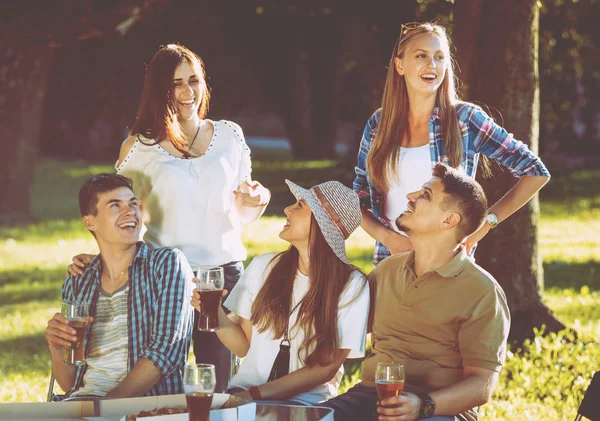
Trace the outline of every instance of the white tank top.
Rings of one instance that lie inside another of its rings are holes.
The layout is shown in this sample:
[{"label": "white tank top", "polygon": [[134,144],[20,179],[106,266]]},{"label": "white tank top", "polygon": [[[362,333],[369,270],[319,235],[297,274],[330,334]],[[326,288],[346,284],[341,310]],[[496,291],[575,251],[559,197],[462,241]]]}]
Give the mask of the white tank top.
[{"label": "white tank top", "polygon": [[202,265],[220,265],[234,261],[246,260],[246,251],[241,240],[241,227],[238,215],[233,205],[234,197],[233,191],[243,182],[250,179],[251,170],[250,151],[245,142],[242,131],[237,124],[224,120],[211,122],[215,132],[204,155],[191,159],[183,159],[170,154],[152,140],[140,136],[134,143],[127,156],[117,168],[117,172],[132,179],[134,192],[143,203],[146,230],[144,240],[151,248],[166,247],[175,247],[182,251],[195,271]]},{"label": "white tank top", "polygon": [[408,203],[407,194],[413,192],[420,190],[422,185],[432,178],[432,170],[430,150],[430,144],[422,146],[409,148],[401,148],[399,154],[398,165],[394,172],[390,182],[391,186],[385,198],[383,217],[388,221],[390,227],[396,231],[401,232],[396,226],[395,222],[398,217],[406,208]]}]

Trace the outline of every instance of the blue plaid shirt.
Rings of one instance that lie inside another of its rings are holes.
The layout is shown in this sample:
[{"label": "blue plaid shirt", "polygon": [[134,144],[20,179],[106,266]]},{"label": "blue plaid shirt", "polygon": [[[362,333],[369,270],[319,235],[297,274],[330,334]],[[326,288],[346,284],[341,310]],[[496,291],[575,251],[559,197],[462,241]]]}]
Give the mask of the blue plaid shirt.
[{"label": "blue plaid shirt", "polygon": [[[128,371],[129,373],[140,358],[146,358],[162,372],[162,379],[147,392],[146,396],[183,393],[183,369],[188,357],[193,324],[193,308],[188,302],[192,294],[193,286],[191,280],[193,276],[192,270],[182,252],[177,249],[169,248],[150,249],[147,245],[140,241],[138,245],[138,251],[129,269],[128,322],[129,340]],[[75,277],[69,274],[63,286],[62,293],[63,299],[90,302],[90,315],[94,317],[100,290],[100,280],[102,267],[100,254],[92,260],[82,275]],[[81,387],[86,366],[78,368],[74,386],[66,396]],[[89,337],[91,330],[89,326],[84,341],[86,356],[89,351],[90,342]]]},{"label": "blue plaid shirt", "polygon": [[[475,177],[480,153],[496,160],[511,171],[515,177],[531,176],[551,176],[540,159],[528,149],[527,145],[517,140],[513,136],[500,126],[479,107],[469,103],[460,103],[457,107],[457,114],[459,121],[464,152],[461,166],[468,176]],[[361,201],[361,207],[371,210],[374,216],[388,228],[387,220],[382,217],[382,212],[385,195],[374,188],[366,169],[366,161],[372,143],[376,136],[381,110],[377,110],[371,117],[366,124],[361,141],[358,157],[358,163],[355,169],[356,177],[352,186],[359,196]],[[439,163],[449,164],[449,158],[445,153],[438,107],[435,107],[429,122],[429,143],[432,169]],[[390,255],[390,251],[382,244],[376,241],[373,262],[376,265],[382,260]]]}]

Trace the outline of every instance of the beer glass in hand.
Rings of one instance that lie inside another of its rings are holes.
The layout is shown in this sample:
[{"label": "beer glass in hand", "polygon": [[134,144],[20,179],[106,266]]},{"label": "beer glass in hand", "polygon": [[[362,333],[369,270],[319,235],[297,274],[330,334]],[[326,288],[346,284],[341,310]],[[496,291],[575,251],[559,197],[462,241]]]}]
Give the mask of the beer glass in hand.
[{"label": "beer glass in hand", "polygon": [[376,389],[378,394],[379,400],[385,399],[402,394],[405,378],[403,365],[395,362],[378,362],[375,375]]},{"label": "beer glass in hand", "polygon": [[85,333],[89,318],[89,303],[67,301],[63,301],[61,307],[61,314],[67,318],[69,327],[75,329],[76,333],[76,341],[69,346],[65,348],[64,359],[64,363],[66,364],[79,366],[85,364],[84,341]]},{"label": "beer glass in hand", "polygon": [[211,364],[189,364],[184,367],[184,374],[183,381],[189,415],[189,421],[209,421],[214,389],[216,384],[215,367]]},{"label": "beer glass in hand", "polygon": [[224,284],[224,275],[223,268],[219,267],[214,267],[210,268],[199,268],[197,275],[197,288],[200,294],[201,306],[199,317],[198,328],[201,331],[206,331],[210,332],[218,330],[219,326],[218,318],[219,310],[221,303]]}]

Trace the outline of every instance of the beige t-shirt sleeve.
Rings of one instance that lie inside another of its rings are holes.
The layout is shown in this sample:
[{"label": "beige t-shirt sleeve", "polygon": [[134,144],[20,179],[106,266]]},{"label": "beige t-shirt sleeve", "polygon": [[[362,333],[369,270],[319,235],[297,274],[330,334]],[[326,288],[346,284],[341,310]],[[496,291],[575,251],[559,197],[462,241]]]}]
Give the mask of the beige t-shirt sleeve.
[{"label": "beige t-shirt sleeve", "polygon": [[499,372],[504,362],[506,351],[506,343],[510,326],[510,315],[504,293],[499,286],[493,285],[469,310],[465,320],[462,324],[458,336],[460,351],[463,361],[463,366],[486,368]]}]

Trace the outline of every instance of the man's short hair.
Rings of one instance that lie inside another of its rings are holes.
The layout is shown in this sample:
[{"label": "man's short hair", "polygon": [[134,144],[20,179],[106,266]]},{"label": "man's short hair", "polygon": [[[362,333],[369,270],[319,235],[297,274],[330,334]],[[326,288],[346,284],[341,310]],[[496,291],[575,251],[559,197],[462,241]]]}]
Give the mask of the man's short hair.
[{"label": "man's short hair", "polygon": [[98,200],[98,193],[102,193],[114,190],[121,187],[126,187],[133,191],[133,183],[130,178],[117,174],[100,173],[94,176],[85,181],[79,192],[79,206],[82,217],[88,215],[96,216],[98,212],[97,206]]},{"label": "man's short hair", "polygon": [[479,183],[474,179],[459,171],[446,165],[440,163],[435,166],[433,172],[433,176],[439,178],[443,185],[446,196],[443,200],[442,205],[457,207],[461,217],[461,221],[458,227],[461,239],[474,232],[479,228],[484,219],[488,209],[488,203],[483,189]]}]

